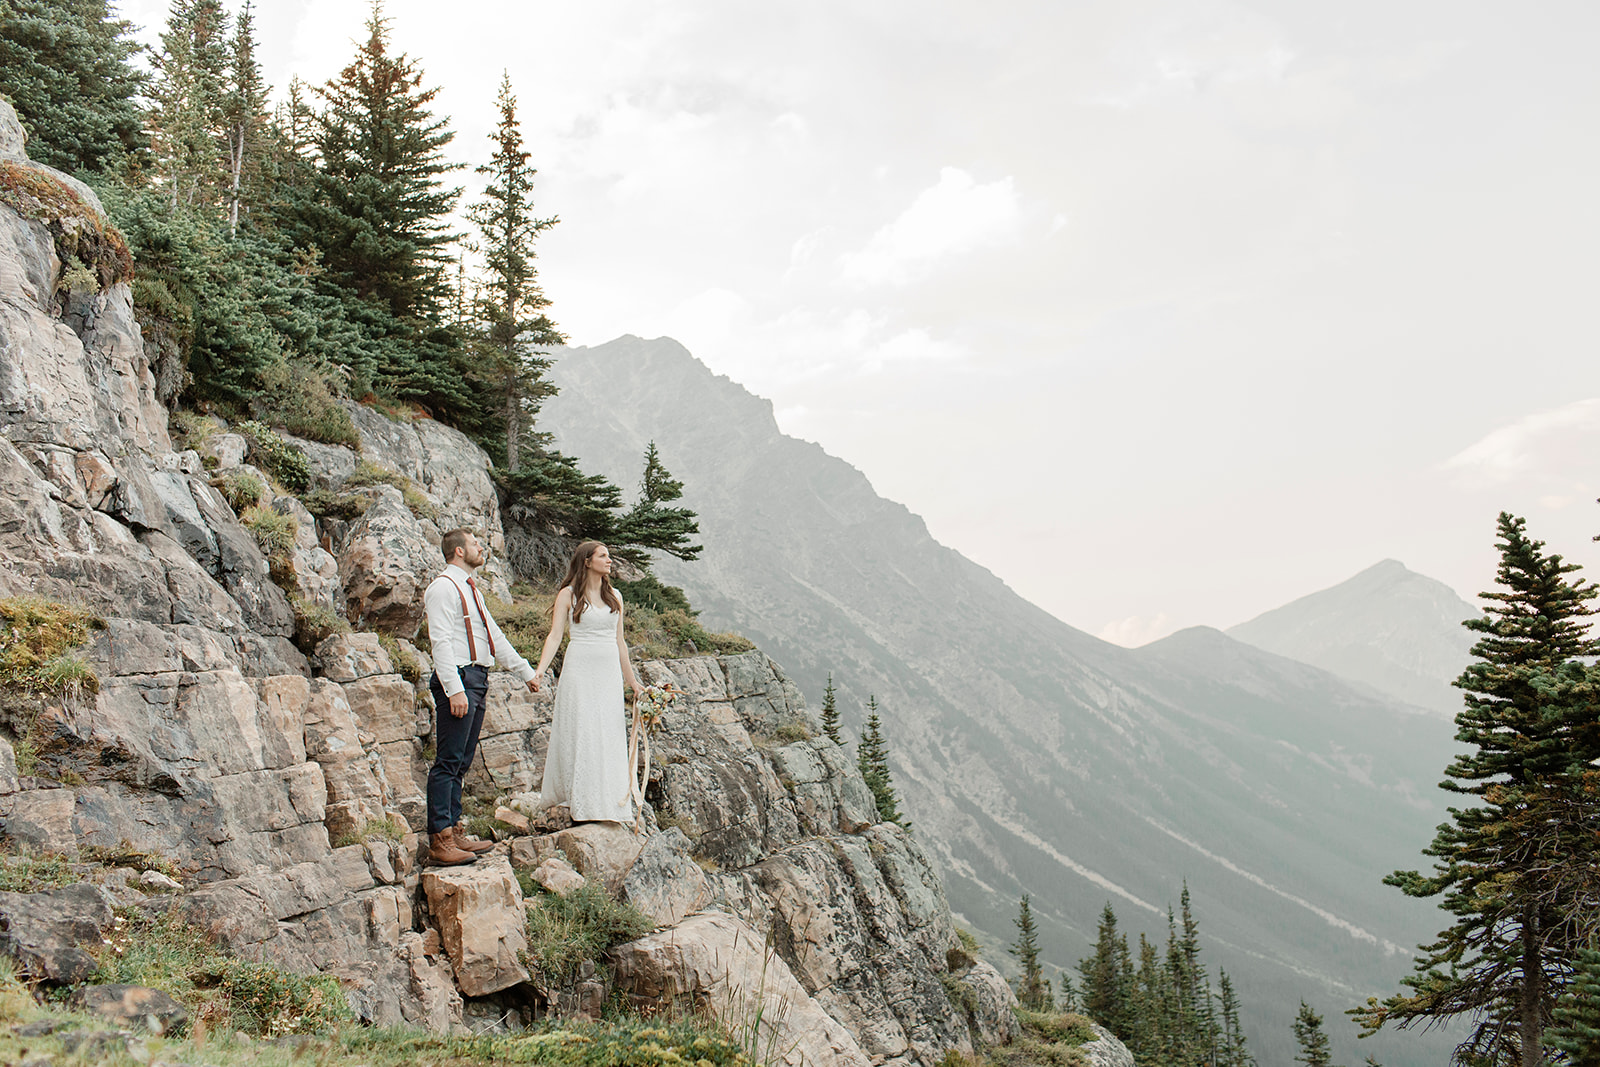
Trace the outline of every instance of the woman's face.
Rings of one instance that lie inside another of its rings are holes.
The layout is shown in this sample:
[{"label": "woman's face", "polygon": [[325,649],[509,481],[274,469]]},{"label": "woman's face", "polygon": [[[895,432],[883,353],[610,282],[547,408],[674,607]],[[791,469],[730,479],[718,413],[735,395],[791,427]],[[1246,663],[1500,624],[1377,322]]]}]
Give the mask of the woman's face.
[{"label": "woman's face", "polygon": [[606,576],[611,574],[612,565],[608,550],[605,546],[601,545],[590,555],[588,565],[590,571],[599,575]]}]

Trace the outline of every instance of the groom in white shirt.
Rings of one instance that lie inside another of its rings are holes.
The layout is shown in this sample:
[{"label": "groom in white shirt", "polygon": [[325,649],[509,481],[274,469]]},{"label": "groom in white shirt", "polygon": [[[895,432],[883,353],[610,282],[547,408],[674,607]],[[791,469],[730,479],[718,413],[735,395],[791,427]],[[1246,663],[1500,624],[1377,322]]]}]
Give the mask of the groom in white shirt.
[{"label": "groom in white shirt", "polygon": [[424,598],[434,669],[429,688],[435,703],[436,756],[427,780],[427,824],[432,862],[437,865],[473,864],[479,853],[492,849],[494,843],[470,839],[460,826],[462,783],[474,757],[484,715],[489,668],[497,661],[536,692],[533,669],[502,634],[486,607],[473,574],[487,559],[475,534],[460,528],[444,533],[440,547],[448,566],[427,588]]}]

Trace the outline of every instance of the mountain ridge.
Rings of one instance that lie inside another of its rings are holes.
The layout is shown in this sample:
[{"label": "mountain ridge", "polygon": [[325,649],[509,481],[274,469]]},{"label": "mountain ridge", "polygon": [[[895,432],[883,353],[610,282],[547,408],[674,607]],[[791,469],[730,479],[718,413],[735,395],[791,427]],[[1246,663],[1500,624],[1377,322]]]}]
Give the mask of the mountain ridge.
[{"label": "mountain ridge", "polygon": [[[1228,948],[1217,955],[1258,1015],[1248,1028],[1263,1063],[1289,1059],[1288,1028],[1299,995],[1330,1009],[1390,990],[1407,966],[1385,946],[1413,944],[1434,932],[1431,909],[1379,884],[1395,866],[1413,865],[1443,807],[1434,785],[1451,752],[1450,731],[1439,721],[1348,685],[1326,672],[1205,630],[1128,650],[1074,629],[1019,596],[996,576],[935,540],[917,515],[875,493],[865,475],[820,447],[779,433],[770,404],[708,369],[674,341],[624,337],[604,345],[556,351],[552,377],[561,392],[545,404],[544,424],[561,448],[624,486],[636,482],[646,441],[654,440],[668,469],[686,483],[685,504],[700,513],[704,555],[692,565],[664,559],[655,567],[663,580],[684,586],[709,622],[741,630],[782,661],[805,690],[816,694],[831,671],[847,728],[857,725],[867,695],[879,697],[904,806],[943,868],[953,909],[991,941],[1007,943],[1017,895],[1032,892],[1047,961],[1066,968],[1084,954],[1106,895],[1127,892],[1126,928],[1161,937],[1160,912],[1188,882],[1206,932]],[[1370,1049],[1395,1067],[1438,1061],[1432,1041],[1412,1035],[1364,1043],[1358,1056],[1351,1035],[1335,1028],[1335,1054],[1358,1060]],[[1228,650],[1226,676],[1192,662],[1208,648]],[[1324,916],[1370,935],[1366,941]]]}]

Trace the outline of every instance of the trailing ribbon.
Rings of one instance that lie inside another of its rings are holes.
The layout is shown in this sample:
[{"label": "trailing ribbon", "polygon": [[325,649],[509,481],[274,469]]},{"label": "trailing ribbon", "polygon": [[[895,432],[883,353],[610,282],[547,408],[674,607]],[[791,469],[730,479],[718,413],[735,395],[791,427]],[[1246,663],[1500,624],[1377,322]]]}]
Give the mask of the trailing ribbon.
[{"label": "trailing ribbon", "polygon": [[[642,817],[644,802],[644,791],[648,783],[651,757],[648,729],[643,722],[636,692],[633,710],[629,751],[630,783],[630,793],[634,803],[636,833],[642,832]],[[644,759],[642,773],[639,769],[639,755],[642,744]]]}]

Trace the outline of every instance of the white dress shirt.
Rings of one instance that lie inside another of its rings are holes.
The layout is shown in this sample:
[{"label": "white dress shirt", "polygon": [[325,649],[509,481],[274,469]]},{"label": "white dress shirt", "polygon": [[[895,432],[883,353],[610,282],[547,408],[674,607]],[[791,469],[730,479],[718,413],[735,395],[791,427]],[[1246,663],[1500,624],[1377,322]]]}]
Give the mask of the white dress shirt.
[{"label": "white dress shirt", "polygon": [[[463,686],[458,670],[452,668],[475,664],[487,667],[497,661],[512,672],[525,684],[534,677],[534,670],[505,637],[473,585],[469,585],[471,573],[451,563],[429,586],[423,597],[436,675],[447,697],[462,692]],[[464,620],[462,609],[463,596],[468,610]],[[472,640],[468,640],[468,624],[471,628]],[[471,654],[475,645],[476,659]]]}]

